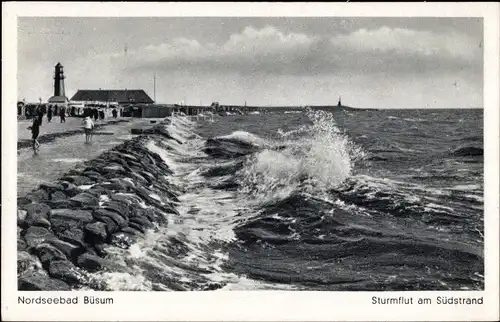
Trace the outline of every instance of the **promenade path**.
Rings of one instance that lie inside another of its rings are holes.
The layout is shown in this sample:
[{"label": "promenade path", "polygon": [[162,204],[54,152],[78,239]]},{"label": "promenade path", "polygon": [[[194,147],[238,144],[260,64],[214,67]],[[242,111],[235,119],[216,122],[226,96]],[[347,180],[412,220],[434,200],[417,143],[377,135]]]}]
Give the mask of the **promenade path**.
[{"label": "promenade path", "polygon": [[[53,118],[52,122],[48,122],[46,117],[44,117],[40,129],[40,133],[39,137],[43,142],[43,137],[52,136],[61,133],[74,132],[78,131],[83,133],[82,118],[67,117],[65,123],[60,123],[59,117]],[[32,123],[32,120],[18,120],[18,143],[24,145],[31,140],[31,131],[27,129]],[[109,118],[108,119],[95,121],[95,124],[99,126],[106,126],[111,123],[116,123],[114,122],[121,121],[129,120],[132,118],[119,118],[115,119]]]},{"label": "promenade path", "polygon": [[[74,168],[86,161],[96,157],[105,151],[134,137],[130,132],[131,128],[147,128],[151,126],[150,119],[130,119],[129,122],[125,122],[107,125],[101,128],[97,128],[91,144],[85,144],[85,137],[83,133],[79,133],[57,138],[49,142],[41,144],[38,155],[34,155],[32,148],[24,148],[18,149],[17,162],[17,195],[22,196],[35,188],[40,184],[54,181],[69,170]],[[81,128],[81,119],[66,118],[66,123],[47,123],[45,117],[40,132],[40,136],[68,131]],[[20,121],[18,125],[18,141],[30,139],[30,131],[26,130],[30,123],[29,121]],[[98,125],[108,121],[98,121]],[[163,119],[152,119],[158,122]],[[23,134],[23,130],[29,134]]]}]

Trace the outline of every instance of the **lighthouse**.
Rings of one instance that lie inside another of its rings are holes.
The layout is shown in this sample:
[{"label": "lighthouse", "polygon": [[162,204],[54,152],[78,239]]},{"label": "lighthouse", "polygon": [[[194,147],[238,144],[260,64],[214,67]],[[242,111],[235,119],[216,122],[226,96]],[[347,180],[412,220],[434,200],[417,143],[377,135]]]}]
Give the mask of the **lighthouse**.
[{"label": "lighthouse", "polygon": [[49,104],[56,105],[62,105],[67,106],[69,100],[68,99],[65,95],[65,90],[64,79],[65,79],[63,67],[61,63],[57,63],[55,67],[54,78],[54,95],[48,100]]}]

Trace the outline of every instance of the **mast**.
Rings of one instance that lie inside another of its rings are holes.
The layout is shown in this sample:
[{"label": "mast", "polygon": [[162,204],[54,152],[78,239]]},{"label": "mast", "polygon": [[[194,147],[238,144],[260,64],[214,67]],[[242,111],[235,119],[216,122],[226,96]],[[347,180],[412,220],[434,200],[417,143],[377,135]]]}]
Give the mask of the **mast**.
[{"label": "mast", "polygon": [[156,74],[154,74],[154,101],[156,104]]}]

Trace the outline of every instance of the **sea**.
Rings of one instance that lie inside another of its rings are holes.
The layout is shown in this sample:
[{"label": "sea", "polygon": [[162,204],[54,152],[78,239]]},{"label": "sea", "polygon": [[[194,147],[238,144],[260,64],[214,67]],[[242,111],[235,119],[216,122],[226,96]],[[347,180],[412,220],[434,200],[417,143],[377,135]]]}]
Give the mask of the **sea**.
[{"label": "sea", "polygon": [[108,259],[127,267],[127,271],[94,273],[94,277],[106,282],[110,290],[164,291],[237,290],[382,291],[454,290],[484,290],[483,109],[407,109],[361,110],[346,108],[305,109],[301,110],[256,112],[246,115],[213,115],[209,113],[195,117],[175,116],[165,127],[179,142],[172,140],[149,144],[149,148],[160,155],[174,173],[169,179],[179,192],[178,215],[168,214],[168,225],[147,233],[145,237],[128,249],[108,248]]}]

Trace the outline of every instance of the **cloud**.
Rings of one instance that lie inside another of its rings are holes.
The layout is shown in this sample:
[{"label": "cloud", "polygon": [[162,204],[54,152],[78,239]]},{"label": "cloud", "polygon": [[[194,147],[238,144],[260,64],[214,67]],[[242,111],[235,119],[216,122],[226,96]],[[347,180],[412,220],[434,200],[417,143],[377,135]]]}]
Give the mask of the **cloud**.
[{"label": "cloud", "polygon": [[428,31],[383,27],[371,30],[361,29],[345,34],[340,34],[329,37],[318,37],[300,33],[291,33],[285,34],[271,26],[260,29],[247,27],[240,33],[232,34],[224,44],[204,43],[194,39],[178,38],[166,43],[144,47],[128,52],[128,63],[124,66],[122,54],[114,56],[116,63],[127,69],[134,71],[161,70],[170,72],[179,71],[228,73],[243,75],[265,74],[310,76],[343,73],[388,73],[395,74],[402,73],[449,72],[467,69],[478,73],[482,67],[481,50],[473,38],[456,32],[442,33],[435,33]]},{"label": "cloud", "polygon": [[[371,24],[361,19],[348,28],[333,27],[330,20],[318,25],[312,19],[310,23],[292,23],[270,26],[249,20],[242,22],[238,19],[237,27],[226,22],[224,26],[200,24],[208,30],[194,33],[186,23],[178,25],[169,21],[151,31],[151,27],[125,29],[131,25],[126,21],[115,30],[107,21],[94,32],[95,22],[82,29],[75,28],[73,34],[30,34],[47,26],[25,28],[29,34],[18,39],[18,88],[20,97],[35,101],[40,97],[47,99],[53,93],[53,67],[59,60],[65,67],[67,95],[71,97],[78,89],[117,88],[141,88],[153,95],[153,72],[156,72],[157,100],[163,102],[178,102],[186,99],[191,103],[219,101],[241,105],[247,99],[249,104],[335,104],[340,94],[347,105],[362,107],[447,107],[481,105],[483,92],[481,35],[468,32],[461,21],[453,20],[460,27],[438,28],[425,20],[412,24],[404,22],[391,23],[390,19]],[[124,43],[130,46],[125,56]],[[49,30],[60,30],[58,25]]]},{"label": "cloud", "polygon": [[429,31],[420,31],[398,28],[381,27],[381,28],[373,30],[360,29],[347,35],[341,35],[330,39],[333,45],[345,49],[351,49],[364,53],[377,52],[377,51],[386,53],[391,52],[400,55],[414,55],[418,57],[430,57],[468,61],[475,59],[480,52],[478,44],[471,37],[453,32],[444,34],[439,34]]}]

